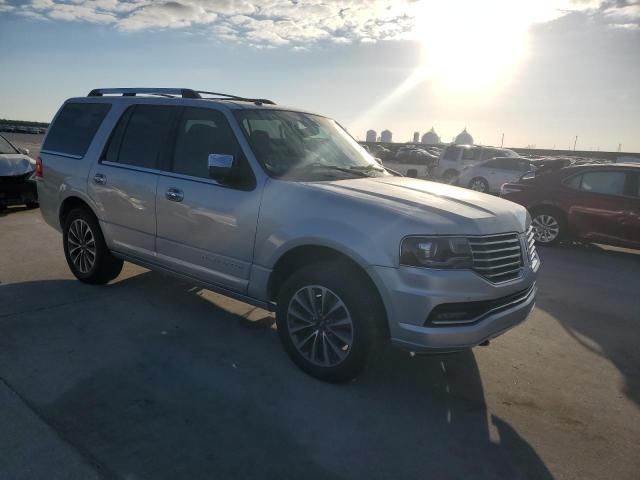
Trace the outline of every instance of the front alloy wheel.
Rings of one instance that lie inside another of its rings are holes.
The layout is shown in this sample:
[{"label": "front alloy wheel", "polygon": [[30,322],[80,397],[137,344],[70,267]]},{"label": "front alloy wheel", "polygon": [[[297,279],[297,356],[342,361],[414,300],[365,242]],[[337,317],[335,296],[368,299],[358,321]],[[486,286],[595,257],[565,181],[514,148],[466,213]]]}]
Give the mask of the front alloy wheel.
[{"label": "front alloy wheel", "polygon": [[310,285],[299,289],[294,295],[289,303],[287,313],[287,325],[293,344],[301,356],[314,365],[321,367],[335,367],[346,359],[352,346],[354,330],[351,315],[344,303],[337,294],[327,288],[317,285]]},{"label": "front alloy wheel", "polygon": [[384,346],[388,337],[383,305],[364,273],[354,267],[339,261],[317,262],[299,269],[284,281],[278,292],[276,317],[278,334],[288,355],[306,373],[324,381],[341,382],[353,379],[361,373],[368,361],[379,357],[374,352],[379,352]]}]

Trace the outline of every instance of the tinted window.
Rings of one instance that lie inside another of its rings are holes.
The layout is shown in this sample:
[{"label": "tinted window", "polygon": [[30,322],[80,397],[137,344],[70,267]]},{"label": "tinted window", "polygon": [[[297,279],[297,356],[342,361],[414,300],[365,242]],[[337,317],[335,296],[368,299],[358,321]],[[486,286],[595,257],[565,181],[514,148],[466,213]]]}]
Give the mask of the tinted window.
[{"label": "tinted window", "polygon": [[580,189],[582,179],[582,175],[576,175],[567,181],[566,184],[568,187],[576,189]]},{"label": "tinted window", "polygon": [[457,161],[460,149],[460,147],[454,146],[450,146],[446,148],[443,157],[444,161],[445,160]]},{"label": "tinted window", "polygon": [[623,172],[612,172],[594,172],[584,173],[582,177],[581,189],[585,191],[614,195],[624,195],[625,173]]},{"label": "tinted window", "polygon": [[484,160],[488,159],[502,155],[502,152],[493,149],[485,148],[486,149],[482,149],[481,155],[481,159]]},{"label": "tinted window", "polygon": [[84,156],[88,149],[96,132],[104,119],[111,106],[105,103],[66,103],[51,127],[42,149],[77,156]]},{"label": "tinted window", "polygon": [[474,148],[467,148],[463,149],[462,159],[465,160],[479,160],[480,158],[480,153],[481,153],[480,149]]},{"label": "tinted window", "polygon": [[178,108],[153,105],[139,105],[129,108],[120,120],[107,150],[106,160],[145,168],[158,169],[163,165],[167,142],[170,138],[172,122]]},{"label": "tinted window", "polygon": [[237,158],[240,150],[233,132],[226,119],[222,113],[216,110],[195,108],[186,108],[180,121],[176,141],[172,170],[177,173],[204,178],[208,178],[208,154],[226,154],[233,155]]}]

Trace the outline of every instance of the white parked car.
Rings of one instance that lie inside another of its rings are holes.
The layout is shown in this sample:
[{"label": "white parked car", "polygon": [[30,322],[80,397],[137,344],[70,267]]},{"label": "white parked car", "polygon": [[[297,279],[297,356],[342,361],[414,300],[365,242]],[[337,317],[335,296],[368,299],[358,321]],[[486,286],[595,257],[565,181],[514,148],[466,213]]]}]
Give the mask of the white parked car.
[{"label": "white parked car", "polygon": [[458,178],[458,185],[477,191],[487,193],[499,193],[502,185],[506,183],[516,181],[525,173],[536,169],[532,161],[528,159],[519,157],[497,157],[474,165],[465,167]]},{"label": "white parked car", "polygon": [[442,152],[439,159],[438,164],[434,172],[436,178],[440,178],[445,183],[454,184],[458,184],[458,177],[464,168],[495,157],[520,157],[515,151],[507,149],[474,145],[456,145],[452,144],[445,147]]}]

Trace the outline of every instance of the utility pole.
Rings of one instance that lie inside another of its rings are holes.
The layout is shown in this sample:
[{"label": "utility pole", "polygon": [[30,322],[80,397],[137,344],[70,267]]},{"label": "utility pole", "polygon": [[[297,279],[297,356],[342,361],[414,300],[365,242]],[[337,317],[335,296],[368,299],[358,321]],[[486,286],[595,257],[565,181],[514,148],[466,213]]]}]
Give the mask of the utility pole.
[{"label": "utility pole", "polygon": [[578,138],[577,134],[574,141],[573,150],[574,151],[576,150],[576,146]]},{"label": "utility pole", "polygon": [[622,146],[621,142],[620,144],[619,142],[618,151],[619,152],[621,152]]},{"label": "utility pole", "polygon": [[501,148],[503,147],[504,141],[504,132],[502,133],[501,144]]}]

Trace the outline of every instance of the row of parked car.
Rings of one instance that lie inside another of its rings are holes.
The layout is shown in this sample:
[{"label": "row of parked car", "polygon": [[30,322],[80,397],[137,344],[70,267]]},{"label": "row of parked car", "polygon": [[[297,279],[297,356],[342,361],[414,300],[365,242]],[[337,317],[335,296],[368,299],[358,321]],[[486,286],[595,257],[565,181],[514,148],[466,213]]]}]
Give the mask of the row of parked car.
[{"label": "row of parked car", "polygon": [[46,132],[46,128],[42,127],[24,126],[20,125],[16,126],[17,125],[0,124],[0,132],[18,133],[37,134],[43,134]]},{"label": "row of parked car", "polygon": [[[496,194],[527,207],[533,217],[534,237],[539,244],[552,245],[564,239],[577,239],[640,249],[640,165],[606,163],[572,157],[552,157],[526,158],[509,149],[471,145],[446,145],[435,157],[433,147],[429,153],[423,148],[409,145],[401,147],[395,154],[385,147],[378,147],[385,156],[384,165],[405,175],[448,183],[485,193]],[[375,157],[376,147],[369,149]]]}]

